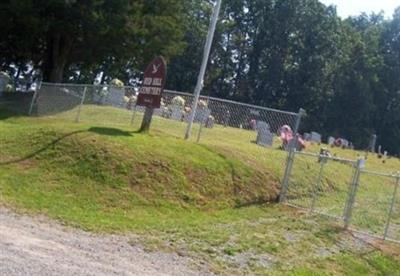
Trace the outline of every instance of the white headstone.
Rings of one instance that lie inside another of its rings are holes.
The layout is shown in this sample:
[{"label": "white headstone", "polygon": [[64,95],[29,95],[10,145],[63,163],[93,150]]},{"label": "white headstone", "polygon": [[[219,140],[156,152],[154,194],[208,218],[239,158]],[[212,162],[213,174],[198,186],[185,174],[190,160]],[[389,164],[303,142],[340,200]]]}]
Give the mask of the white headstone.
[{"label": "white headstone", "polygon": [[327,144],[331,146],[334,145],[335,141],[335,138],[331,136],[329,137],[327,142],[329,143]]},{"label": "white headstone", "polygon": [[0,72],[0,96],[6,91],[6,87],[10,80],[10,78],[6,73],[2,72]]},{"label": "white headstone", "polygon": [[322,138],[320,134],[316,132],[311,132],[311,138],[310,140],[317,143],[321,143]]}]

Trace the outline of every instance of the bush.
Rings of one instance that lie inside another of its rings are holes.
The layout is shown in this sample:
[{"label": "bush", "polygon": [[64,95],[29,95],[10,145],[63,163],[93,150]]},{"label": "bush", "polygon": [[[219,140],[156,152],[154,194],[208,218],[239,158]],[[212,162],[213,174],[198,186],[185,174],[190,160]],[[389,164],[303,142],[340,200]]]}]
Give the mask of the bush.
[{"label": "bush", "polygon": [[207,108],[208,106],[207,102],[204,100],[200,100],[198,103],[199,108]]},{"label": "bush", "polygon": [[120,80],[116,78],[114,79],[110,82],[110,85],[114,86],[118,88],[122,88],[124,87],[124,83]]},{"label": "bush", "polygon": [[7,84],[5,88],[5,92],[8,93],[16,92],[15,91],[15,87],[13,85],[9,84]]},{"label": "bush", "polygon": [[185,101],[181,96],[177,96],[172,99],[172,104],[173,106],[184,107],[185,105]]}]

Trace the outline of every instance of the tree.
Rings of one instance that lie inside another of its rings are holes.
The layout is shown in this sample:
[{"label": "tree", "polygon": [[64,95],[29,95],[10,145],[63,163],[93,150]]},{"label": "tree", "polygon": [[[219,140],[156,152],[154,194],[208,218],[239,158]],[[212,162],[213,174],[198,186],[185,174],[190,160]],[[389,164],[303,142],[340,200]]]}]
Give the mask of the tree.
[{"label": "tree", "polygon": [[184,35],[183,39],[185,43],[185,49],[181,54],[171,59],[171,61],[168,67],[167,87],[176,90],[194,91],[195,86],[200,67],[202,61],[204,45],[205,43],[212,10],[212,6],[209,1],[187,0],[183,3],[184,14],[185,14],[183,22],[184,30]]},{"label": "tree", "polygon": [[385,146],[390,152],[400,154],[400,148],[399,144],[400,138],[400,7],[394,12],[393,20],[384,23],[384,29],[382,33],[380,43],[381,51],[384,61],[378,76],[381,81],[381,93],[376,97],[377,111],[375,115],[375,123],[379,137],[379,143]]},{"label": "tree", "polygon": [[[372,134],[377,133],[384,145],[393,152],[400,151],[398,143],[399,123],[398,115],[400,78],[398,41],[399,27],[399,10],[392,20],[386,21],[382,14],[363,15],[342,20],[337,16],[335,7],[326,6],[315,0],[290,0],[286,1],[270,0],[225,0],[223,7],[205,80],[204,94],[287,110],[296,111],[301,107],[307,110],[308,116],[301,122],[302,130],[307,131],[315,130],[326,136],[331,135],[349,138],[360,148],[366,148]],[[201,16],[191,16],[185,38],[188,47],[184,55],[177,56],[173,61],[174,70],[170,71],[169,88],[181,90],[192,91],[199,67],[205,35],[205,31],[208,26],[209,18],[204,8],[209,1],[187,1],[193,4],[188,6],[191,15],[200,10]]]},{"label": "tree", "polygon": [[4,31],[0,47],[5,50],[9,59],[5,63],[18,60],[29,62],[42,70],[44,81],[61,82],[65,78],[64,71],[69,68],[76,68],[80,73],[94,71],[93,67],[106,63],[108,68],[112,68],[126,66],[141,67],[156,54],[163,54],[167,59],[180,52],[182,48],[181,37],[181,7],[182,0],[160,0],[156,1],[134,0],[29,0],[13,1],[9,0],[0,3],[1,19],[10,23]]}]

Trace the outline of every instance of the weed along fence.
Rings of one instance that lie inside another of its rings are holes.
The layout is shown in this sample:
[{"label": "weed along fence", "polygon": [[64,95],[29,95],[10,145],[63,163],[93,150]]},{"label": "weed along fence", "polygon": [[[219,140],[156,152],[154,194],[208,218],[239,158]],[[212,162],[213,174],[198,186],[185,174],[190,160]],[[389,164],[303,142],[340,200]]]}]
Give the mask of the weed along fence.
[{"label": "weed along fence", "polygon": [[351,160],[322,155],[294,151],[292,159],[287,163],[292,163],[284,190],[282,201],[287,205],[302,209],[312,214],[321,214],[335,219],[343,223],[344,227],[366,234],[372,237],[393,241],[400,242],[400,193],[399,189],[400,173],[392,174],[385,174],[364,170],[364,160]]}]

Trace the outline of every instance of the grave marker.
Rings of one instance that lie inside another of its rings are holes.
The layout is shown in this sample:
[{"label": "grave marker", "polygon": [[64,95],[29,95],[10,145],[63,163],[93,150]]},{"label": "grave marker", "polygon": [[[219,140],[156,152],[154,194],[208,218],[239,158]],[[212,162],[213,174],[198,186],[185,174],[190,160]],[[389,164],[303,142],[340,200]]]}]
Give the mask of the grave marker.
[{"label": "grave marker", "polygon": [[321,143],[321,139],[322,140],[321,134],[320,134],[316,132],[311,132],[311,138],[310,140],[317,143]]},{"label": "grave marker", "polygon": [[327,140],[328,144],[329,145],[331,146],[335,144],[335,140],[337,140],[333,137],[332,136],[328,137],[328,142]]},{"label": "grave marker", "polygon": [[258,130],[257,139],[257,144],[263,146],[272,146],[273,144],[273,134],[271,133],[269,124],[263,121],[258,121],[257,124],[257,132]]}]

